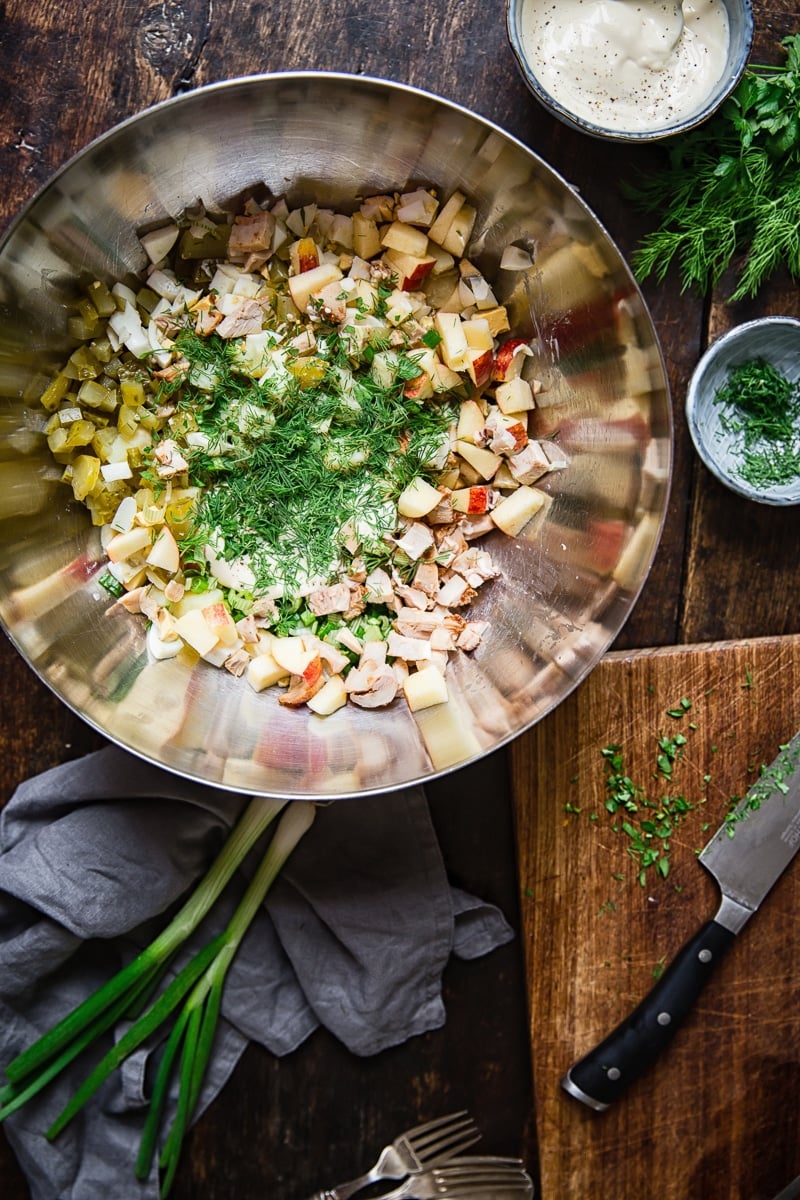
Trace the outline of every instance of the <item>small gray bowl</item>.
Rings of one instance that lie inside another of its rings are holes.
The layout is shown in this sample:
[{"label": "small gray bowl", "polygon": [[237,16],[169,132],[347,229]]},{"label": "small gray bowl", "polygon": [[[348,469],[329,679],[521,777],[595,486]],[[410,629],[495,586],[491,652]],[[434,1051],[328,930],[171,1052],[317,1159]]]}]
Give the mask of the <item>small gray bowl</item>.
[{"label": "small gray bowl", "polygon": [[791,381],[800,380],[800,319],[784,316],[771,316],[748,322],[734,328],[713,343],[698,362],[688,387],[685,408],[689,430],[697,452],[710,471],[733,492],[756,502],[776,506],[788,506],[800,503],[800,475],[789,482],[759,489],[746,482],[738,473],[741,460],[740,443],[735,434],[725,430],[721,421],[722,409],[713,397],[726,382],[731,368],[760,357]]},{"label": "small gray bowl", "polygon": [[597,138],[626,143],[652,142],[686,132],[707,120],[724,102],[736,86],[745,70],[751,49],[754,31],[754,20],[751,0],[722,0],[728,14],[730,38],[725,68],[714,89],[697,109],[672,123],[646,129],[630,129],[605,127],[594,123],[568,109],[544,87],[537,74],[537,65],[530,55],[523,32],[527,9],[532,0],[506,0],[506,18],[508,38],[518,67],[527,86],[544,108],[569,127]]}]

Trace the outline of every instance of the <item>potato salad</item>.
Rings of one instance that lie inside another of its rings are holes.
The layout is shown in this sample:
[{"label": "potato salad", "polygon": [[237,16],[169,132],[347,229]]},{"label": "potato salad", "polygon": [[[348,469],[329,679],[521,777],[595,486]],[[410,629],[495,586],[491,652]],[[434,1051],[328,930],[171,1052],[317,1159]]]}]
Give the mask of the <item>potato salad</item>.
[{"label": "potato salad", "polygon": [[89,509],[107,559],[99,581],[115,598],[108,616],[134,614],[147,622],[147,652],[157,660],[181,654],[242,677],[256,691],[276,687],[280,703],[326,716],[347,703],[373,708],[405,701],[413,711],[448,701],[447,665],[453,655],[477,650],[488,626],[470,615],[470,604],[499,574],[481,537],[494,529],[515,537],[547,501],[536,481],[568,464],[555,441],[528,438],[528,420],[538,390],[531,346],[511,330],[507,311],[466,253],[477,212],[460,191],[445,197],[423,187],[364,198],[348,214],[311,204],[292,208],[285,199],[249,200],[235,216],[200,209],[140,236],[149,266],[138,284],[91,282],[69,324],[79,346],[42,394],[48,444],[75,498]]}]

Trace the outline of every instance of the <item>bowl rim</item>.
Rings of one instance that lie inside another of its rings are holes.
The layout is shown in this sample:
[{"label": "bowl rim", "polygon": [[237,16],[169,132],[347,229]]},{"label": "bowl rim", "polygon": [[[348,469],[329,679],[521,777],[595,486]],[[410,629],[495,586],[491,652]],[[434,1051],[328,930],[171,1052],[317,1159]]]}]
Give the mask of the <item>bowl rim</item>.
[{"label": "bowl rim", "polygon": [[753,502],[776,507],[789,507],[800,504],[800,477],[798,477],[796,496],[777,497],[765,494],[751,487],[724,469],[713,455],[709,446],[700,434],[698,416],[700,407],[709,395],[702,388],[709,368],[722,353],[736,345],[744,334],[769,327],[785,327],[795,330],[800,338],[800,318],[789,315],[771,314],[735,325],[710,344],[698,361],[690,378],[685,397],[684,408],[690,435],[697,454],[716,479],[734,493]]},{"label": "bowl rim", "polygon": [[526,0],[506,0],[506,25],[508,40],[519,71],[527,87],[543,107],[568,127],[600,140],[624,143],[637,144],[661,141],[697,128],[711,117],[727,99],[740,81],[747,67],[753,44],[755,28],[752,0],[741,0],[744,25],[744,44],[740,63],[720,80],[721,89],[712,109],[688,117],[676,124],[653,130],[632,130],[614,129],[594,123],[574,113],[560,103],[539,81],[522,46],[517,18]]}]

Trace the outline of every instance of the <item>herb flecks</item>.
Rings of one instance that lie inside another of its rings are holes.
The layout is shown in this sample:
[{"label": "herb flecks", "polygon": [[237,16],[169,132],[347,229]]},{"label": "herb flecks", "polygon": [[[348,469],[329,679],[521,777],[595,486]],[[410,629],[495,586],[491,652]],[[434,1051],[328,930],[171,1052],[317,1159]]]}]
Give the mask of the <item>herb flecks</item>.
[{"label": "herb flecks", "polygon": [[[627,836],[626,850],[636,865],[638,882],[645,887],[650,871],[655,871],[659,877],[666,878],[670,870],[671,839],[677,828],[694,806],[681,794],[667,794],[656,797],[649,796],[644,787],[634,782],[626,771],[621,747],[615,743],[602,748],[600,752],[606,763],[605,808],[613,816],[621,818],[611,827]],[[670,737],[658,736],[654,779],[669,782],[687,741],[685,735],[679,733]],[[685,697],[676,708],[668,710],[668,715],[685,714],[692,706]]]}]

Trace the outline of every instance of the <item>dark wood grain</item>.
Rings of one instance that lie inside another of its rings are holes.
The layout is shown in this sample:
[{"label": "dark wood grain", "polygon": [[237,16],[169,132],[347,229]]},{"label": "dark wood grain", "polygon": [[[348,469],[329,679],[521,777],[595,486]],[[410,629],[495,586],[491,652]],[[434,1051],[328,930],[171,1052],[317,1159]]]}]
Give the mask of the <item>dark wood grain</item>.
[{"label": "dark wood grain", "polygon": [[[646,225],[622,200],[617,181],[659,158],[662,150],[611,146],[575,134],[547,116],[522,85],[506,42],[502,7],[477,0],[329,0],[325,4],[194,0],[87,0],[80,6],[42,0],[8,0],[0,6],[0,112],[0,225],[4,226],[56,169],[91,139],[138,110],[187,88],[236,75],[287,69],[338,70],[389,77],[447,96],[493,120],[533,148],[578,188],[627,255]],[[547,1154],[551,1129],[538,1128],[532,1098],[521,942],[474,964],[452,964],[445,981],[448,1018],[444,1029],[373,1060],[355,1060],[322,1033],[281,1063],[254,1048],[246,1054],[230,1086],[193,1132],[175,1198],[237,1196],[289,1200],[363,1166],[387,1138],[411,1120],[465,1104],[485,1129],[484,1147],[496,1152],[522,1151],[535,1171],[538,1135]],[[796,516],[737,504],[696,462],[681,409],[688,376],[709,336],[757,311],[798,312],[796,291],[780,280],[747,308],[680,295],[674,279],[644,288],[663,345],[675,406],[675,467],[668,519],[648,584],[617,642],[617,649],[796,632],[800,577]],[[430,793],[449,869],[457,882],[496,901],[517,921],[513,820],[503,754],[437,783]],[[0,804],[27,775],[93,749],[101,740],[39,684],[7,641],[0,645]],[[786,0],[757,1],[757,57],[777,62],[778,41],[798,24],[798,10]],[[27,1200],[27,1188],[0,1134],[0,1193],[4,1200]],[[760,1094],[794,1083],[780,1055],[758,1075]],[[557,804],[539,809],[543,838],[561,813]],[[726,1113],[720,1109],[718,1139],[724,1144]],[[598,1176],[590,1190],[608,1197]],[[689,1199],[712,1197],[698,1185]]]}]

